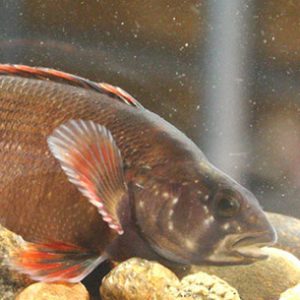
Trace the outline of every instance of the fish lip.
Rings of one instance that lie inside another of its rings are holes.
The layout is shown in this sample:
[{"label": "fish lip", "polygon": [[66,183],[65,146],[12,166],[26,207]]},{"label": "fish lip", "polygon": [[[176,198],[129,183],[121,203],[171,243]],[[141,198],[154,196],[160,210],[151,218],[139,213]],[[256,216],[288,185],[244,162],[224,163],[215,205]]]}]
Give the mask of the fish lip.
[{"label": "fish lip", "polygon": [[238,236],[231,241],[229,247],[229,252],[234,253],[232,254],[237,254],[245,258],[254,259],[265,259],[269,256],[264,253],[262,248],[266,246],[272,246],[276,241],[276,235],[274,235],[274,232],[264,231],[261,232],[248,233]]},{"label": "fish lip", "polygon": [[266,259],[268,256],[261,247],[273,245],[276,240],[276,232],[272,230],[270,231],[251,232],[240,234],[233,234],[226,236],[225,240],[221,241],[215,249],[213,253],[208,256],[206,261],[215,265],[231,265],[246,264],[250,264],[259,260]]}]

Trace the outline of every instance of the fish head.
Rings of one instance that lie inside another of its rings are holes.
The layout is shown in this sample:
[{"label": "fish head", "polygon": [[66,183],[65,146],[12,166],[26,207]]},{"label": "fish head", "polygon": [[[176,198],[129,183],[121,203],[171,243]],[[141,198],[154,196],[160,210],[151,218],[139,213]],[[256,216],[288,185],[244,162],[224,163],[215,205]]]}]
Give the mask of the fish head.
[{"label": "fish head", "polygon": [[[156,252],[164,258],[172,262],[183,264],[212,264],[216,265],[231,264],[247,264],[266,257],[261,248],[262,246],[271,245],[276,241],[276,234],[254,195],[245,188],[207,162],[205,162],[205,166],[196,167],[193,165],[183,167],[182,172],[178,177],[188,174],[191,176],[177,182],[165,180],[159,183],[156,181],[155,188],[151,187],[140,195],[141,202],[136,207],[136,215],[141,233]],[[151,198],[149,202],[147,197]]]},{"label": "fish head", "polygon": [[212,224],[210,231],[212,238],[211,246],[202,259],[207,263],[219,265],[230,264],[248,264],[267,257],[262,248],[264,246],[271,246],[277,241],[277,235],[275,230],[268,220],[256,198],[251,192],[228,177],[220,172],[222,178],[218,184],[216,190],[211,196],[209,205],[211,214],[213,216],[214,224]]}]

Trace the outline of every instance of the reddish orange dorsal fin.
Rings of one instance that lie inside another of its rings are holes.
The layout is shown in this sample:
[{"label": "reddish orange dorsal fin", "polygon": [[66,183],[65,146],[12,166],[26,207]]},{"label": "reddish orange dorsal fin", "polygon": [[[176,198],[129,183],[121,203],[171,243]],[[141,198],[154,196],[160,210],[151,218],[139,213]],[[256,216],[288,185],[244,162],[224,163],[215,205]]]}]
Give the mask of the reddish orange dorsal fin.
[{"label": "reddish orange dorsal fin", "polygon": [[11,268],[28,275],[34,280],[49,282],[79,282],[95,269],[100,263],[108,258],[104,255],[99,257],[99,254],[75,245],[59,242],[55,242],[51,243],[46,243],[42,244],[32,243],[25,243],[25,246],[15,251],[10,258],[10,264]]},{"label": "reddish orange dorsal fin", "polygon": [[30,78],[35,78],[41,80],[50,80],[56,82],[60,82],[79,87],[92,90],[98,92],[102,94],[106,94],[128,105],[139,108],[143,107],[136,99],[120,88],[104,83],[98,83],[85,78],[68,73],[52,69],[39,67],[32,67],[24,65],[0,64],[0,75],[11,75]]},{"label": "reddish orange dorsal fin", "polygon": [[91,203],[97,207],[104,221],[113,229],[122,234],[123,230],[119,216],[119,210],[121,202],[128,197],[127,188],[124,178],[123,169],[123,164],[120,152],[109,130],[105,127],[90,121],[78,121],[72,120],[58,127],[48,139],[48,144],[50,149],[54,156],[58,159],[70,182],[74,183],[82,193],[88,198]]}]

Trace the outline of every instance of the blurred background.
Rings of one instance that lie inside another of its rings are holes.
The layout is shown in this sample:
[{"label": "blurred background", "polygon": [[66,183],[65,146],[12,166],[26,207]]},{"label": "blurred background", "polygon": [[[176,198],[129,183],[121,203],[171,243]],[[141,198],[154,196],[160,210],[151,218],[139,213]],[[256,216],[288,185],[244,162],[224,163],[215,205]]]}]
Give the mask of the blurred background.
[{"label": "blurred background", "polygon": [[245,1],[241,0],[222,1],[176,0],[142,0],[138,1],[120,0],[79,1],[53,0],[1,0],[0,5],[0,63],[17,63],[55,68],[80,75],[98,81],[105,81],[122,87],[142,102],[144,106],[159,114],[183,131],[194,140],[213,163],[252,190],[266,210],[300,217],[300,28],[300,1],[294,0]]}]

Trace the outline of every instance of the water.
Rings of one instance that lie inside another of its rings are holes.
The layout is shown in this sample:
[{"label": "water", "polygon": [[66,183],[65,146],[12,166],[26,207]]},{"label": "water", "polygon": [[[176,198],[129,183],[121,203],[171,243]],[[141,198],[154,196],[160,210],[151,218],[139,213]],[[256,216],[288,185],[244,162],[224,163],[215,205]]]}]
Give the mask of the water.
[{"label": "water", "polygon": [[299,31],[299,5],[297,1],[233,1],[229,3],[212,1],[208,4],[203,1],[134,1],[29,1],[23,0],[11,1],[5,0],[0,3],[0,62],[50,67],[73,73],[101,82],[107,82],[121,87],[130,93],[146,107],[162,116],[188,135],[204,152],[213,163],[253,192],[265,210],[300,219],[300,137],[299,68],[300,54]]}]

